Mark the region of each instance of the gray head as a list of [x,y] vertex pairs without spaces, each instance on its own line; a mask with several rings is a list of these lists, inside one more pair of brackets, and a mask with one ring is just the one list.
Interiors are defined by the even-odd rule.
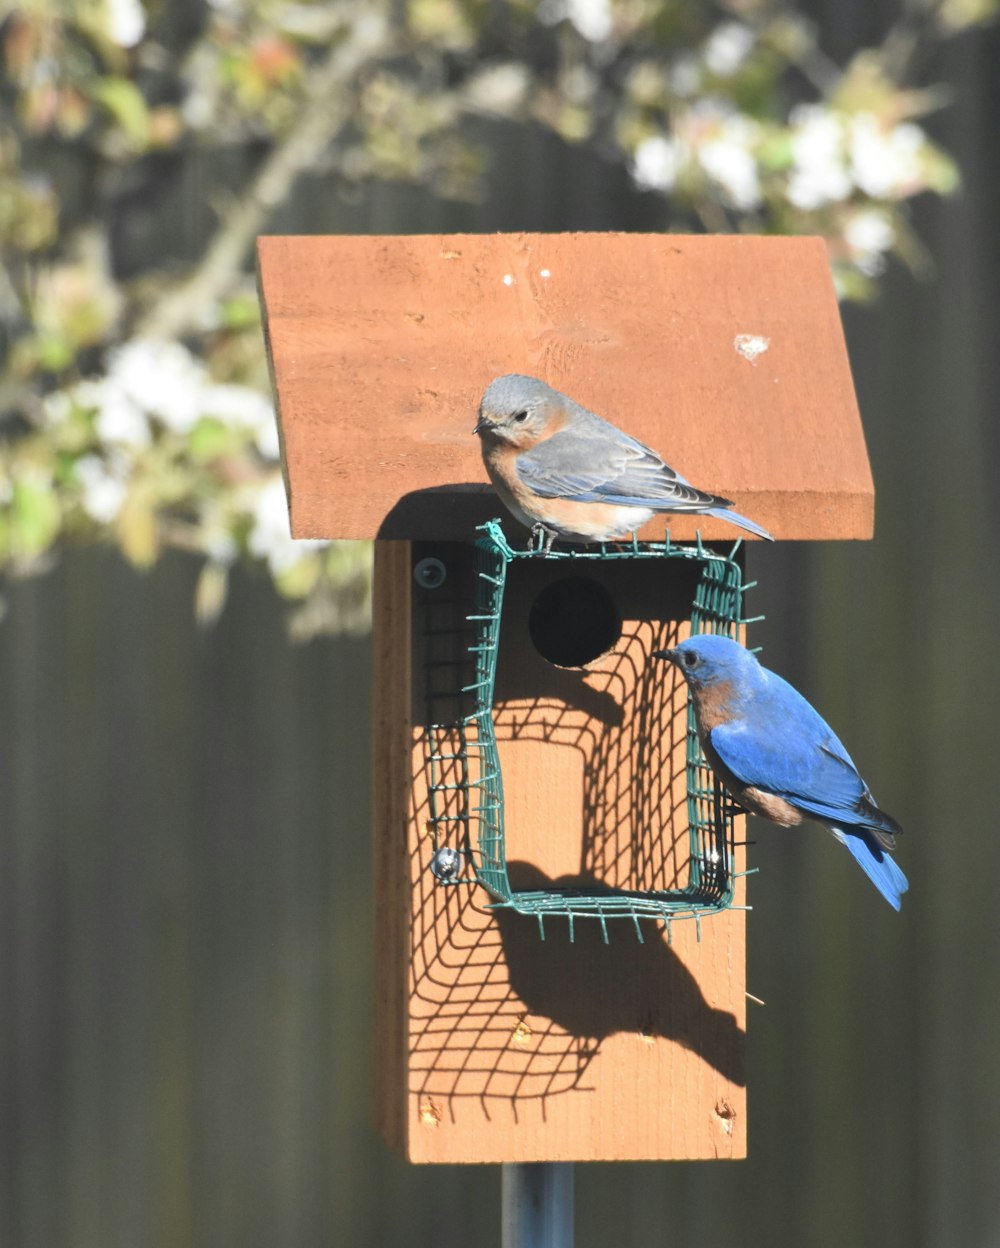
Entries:
[[495,379],[485,390],[480,404],[478,421],[473,432],[492,440],[511,443],[516,446],[530,446],[546,431],[553,416],[564,408],[565,397],[539,379],[519,374],[510,374]]
[[675,665],[690,685],[701,688],[723,681],[739,684],[753,681],[763,670],[753,654],[737,642],[727,637],[713,634],[691,636],[675,648],[653,652],[655,657],[665,659]]

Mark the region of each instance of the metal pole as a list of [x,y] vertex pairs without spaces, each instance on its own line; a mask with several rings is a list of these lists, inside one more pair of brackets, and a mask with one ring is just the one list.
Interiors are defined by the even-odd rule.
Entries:
[[573,1213],[574,1163],[543,1162],[539,1163],[507,1163],[502,1165],[502,1248],[572,1248],[574,1221]]

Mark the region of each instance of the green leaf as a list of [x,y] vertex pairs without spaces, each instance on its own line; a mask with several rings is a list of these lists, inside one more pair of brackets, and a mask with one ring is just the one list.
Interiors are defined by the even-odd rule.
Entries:
[[42,554],[54,541],[61,527],[61,511],[55,493],[49,484],[22,478],[14,483],[10,514],[10,550],[15,556],[29,558]]
[[195,462],[205,463],[235,449],[238,441],[231,426],[214,417],[202,417],[195,424],[188,437],[188,445],[190,456]]
[[66,337],[60,334],[47,333],[38,335],[35,341],[36,358],[39,366],[46,371],[59,372],[69,367],[75,357],[75,351]]
[[927,142],[923,150],[924,171],[928,187],[939,194],[948,195],[955,193],[961,186],[961,177],[958,167],[952,158],[934,144]]
[[993,19],[998,11],[997,0],[943,0],[940,6],[939,19],[944,27],[953,32],[964,30],[971,26],[984,24]]
[[220,318],[223,328],[230,331],[237,331],[256,327],[260,322],[260,306],[256,296],[248,295],[235,295],[223,301],[220,311]]
[[794,150],[791,132],[782,130],[769,134],[759,148],[757,154],[760,165],[766,170],[781,171],[791,168],[794,162]]
[[105,108],[124,133],[131,147],[137,151],[143,151],[149,146],[150,132],[150,116],[146,101],[136,85],[128,79],[117,77],[108,77],[99,81],[94,88],[94,96]]
[[320,570],[320,561],[316,554],[308,554],[289,567],[276,574],[274,578],[277,589],[284,597],[292,599],[303,598],[314,588],[319,578]]

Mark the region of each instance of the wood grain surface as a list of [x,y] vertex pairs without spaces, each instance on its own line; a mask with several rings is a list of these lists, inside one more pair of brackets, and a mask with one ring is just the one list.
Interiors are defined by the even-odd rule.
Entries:
[[[375,828],[376,948],[376,1101],[378,1126],[389,1143],[415,1162],[739,1158],[746,1152],[745,1027],[745,917],[738,909],[703,919],[699,938],[693,920],[674,921],[669,944],[662,927],[645,922],[642,943],[629,920],[614,920],[606,944],[596,921],[577,920],[572,941],[565,920],[548,920],[542,940],[535,918],[490,908],[490,895],[476,884],[440,885],[428,870],[432,850],[429,751],[423,727],[429,713],[442,721],[459,712],[463,660],[472,553],[463,543],[421,544],[379,542],[376,546]],[[672,667],[651,659],[651,651],[685,636],[693,581],[685,572],[626,562],[587,570],[534,561],[510,569],[493,706],[503,777],[510,877],[516,890],[586,885],[647,890],[681,887],[688,879],[689,849],[684,766],[686,694]],[[610,595],[621,629],[610,648],[584,667],[566,668],[547,662],[532,643],[531,620],[541,592],[571,575]],[[463,823],[462,762],[454,761],[437,774],[454,822],[438,821],[446,840],[459,844]],[[440,591],[414,586],[410,564],[430,553],[443,560],[449,575]]]

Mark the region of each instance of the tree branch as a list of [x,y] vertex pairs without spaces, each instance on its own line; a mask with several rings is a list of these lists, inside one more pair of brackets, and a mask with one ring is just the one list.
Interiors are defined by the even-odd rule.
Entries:
[[362,2],[345,18],[347,33],[331,50],[325,59],[311,73],[300,118],[265,159],[251,184],[226,213],[200,262],[190,275],[141,314],[134,328],[135,336],[162,339],[176,338],[198,326],[200,314],[219,300],[242,269],[246,253],[276,207],[284,201],[299,174],[314,165],[352,113],[355,94],[349,84],[370,63],[385,58],[390,50],[390,27],[384,16]]

